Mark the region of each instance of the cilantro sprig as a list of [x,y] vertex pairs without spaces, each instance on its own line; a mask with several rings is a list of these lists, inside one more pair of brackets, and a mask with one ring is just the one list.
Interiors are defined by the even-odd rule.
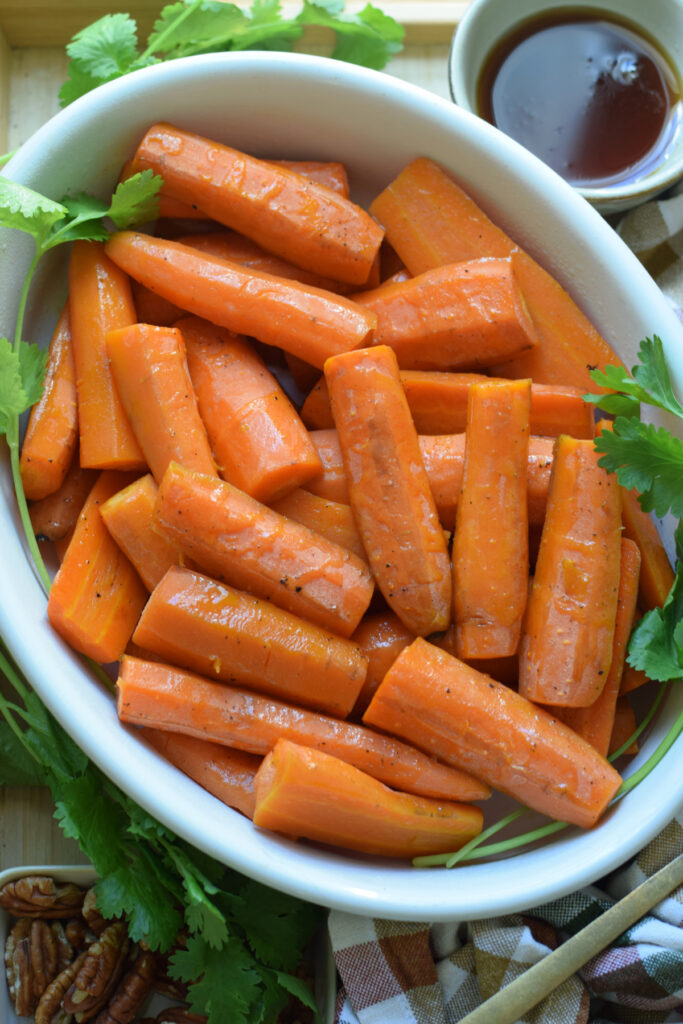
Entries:
[[119,184],[109,202],[81,193],[75,197],[67,196],[57,202],[27,187],[0,176],[0,226],[30,235],[34,241],[34,252],[20,293],[13,341],[0,337],[0,435],[5,435],[10,452],[11,469],[18,507],[27,543],[38,574],[46,591],[50,588],[50,580],[31,525],[19,469],[19,417],[41,397],[47,355],[46,351],[24,339],[24,324],[29,293],[37,266],[47,252],[63,243],[79,239],[104,241],[108,236],[107,219],[121,230],[152,219],[158,214],[158,192],[163,180],[148,169]]
[[344,0],[304,0],[296,17],[284,18],[279,0],[254,0],[249,9],[215,0],[179,0],[162,7],[143,50],[139,47],[137,22],[127,13],[106,15],[78,32],[67,46],[69,77],[60,90],[60,105],[66,106],[95,87],[150,65],[191,55],[225,51],[262,50],[291,51],[310,25],[330,29],[335,39],[330,57],[379,70],[403,47],[404,28],[370,2],[357,14],[344,14]]

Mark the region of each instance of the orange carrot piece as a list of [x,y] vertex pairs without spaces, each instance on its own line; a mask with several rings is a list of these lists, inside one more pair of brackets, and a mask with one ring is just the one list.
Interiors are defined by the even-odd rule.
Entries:
[[[497,681],[513,688],[517,689],[518,673],[518,656],[515,654],[510,656],[498,658],[466,658],[461,659],[465,664],[481,673],[490,676]],[[449,654],[458,657],[455,638],[456,634],[455,626],[453,623],[444,634],[431,640],[435,645]]]
[[160,485],[155,517],[164,534],[202,569],[213,577],[265,600],[340,636],[349,637],[368,608],[375,587],[367,564],[348,550],[262,504],[230,484],[171,463]]
[[185,339],[188,365],[200,412],[222,477],[259,501],[268,502],[298,487],[320,471],[320,462],[315,448],[296,411],[276,380],[245,339],[197,318],[186,317],[176,324]]
[[348,199],[350,194],[348,175],[344,164],[338,161],[288,160],[277,159],[268,161],[276,166],[280,166],[308,178],[312,181],[329,189]]
[[475,775],[534,809],[557,819],[587,827],[595,824],[622,782],[617,772],[594,749],[560,721],[509,688],[480,673],[419,637],[399,655],[378,689],[364,717],[364,722],[403,738],[443,760]]
[[29,503],[29,513],[33,529],[38,539],[56,541],[64,537],[76,522],[84,503],[98,476],[98,471],[81,468],[76,450],[72,463],[60,488],[55,492],[42,499]]
[[637,543],[642,555],[639,602],[642,611],[648,611],[663,605],[674,582],[674,573],[665,548],[651,515],[642,510],[636,492],[622,489],[622,518],[625,536]]
[[368,661],[365,681],[352,712],[352,718],[360,718],[367,707],[386,673],[403,649],[416,638],[393,612],[381,612],[366,615],[351,637]]
[[107,531],[99,511],[101,504],[131,481],[131,475],[112,471],[106,471],[100,474],[80,513],[73,536],[50,590],[47,608],[49,621],[62,638],[76,650],[101,663],[113,662],[122,655],[135,627],[147,597],[147,592],[133,567]]
[[618,603],[615,625],[612,660],[605,684],[599,696],[589,707],[559,708],[552,712],[596,749],[601,754],[607,758],[614,722],[616,705],[620,689],[627,648],[636,608],[641,560],[640,552],[636,544],[622,537]]
[[[609,755],[614,754],[633,734],[637,726],[634,710],[626,696],[621,696],[617,699],[613,727],[609,745]],[[630,745],[624,753],[630,755],[635,755],[639,749],[639,744],[637,738]]]
[[458,501],[452,554],[454,590],[453,618],[456,626],[456,649],[460,658],[501,658],[513,655],[517,650],[527,601],[529,568],[528,545],[527,479],[531,385],[529,380],[475,384],[470,388],[462,490]]
[[161,326],[173,326],[177,320],[185,315],[185,311],[171,302],[163,298],[136,281],[131,281],[132,293],[139,322]]
[[246,269],[237,264],[178,243],[128,231],[122,231],[110,236],[105,248],[112,261],[133,277],[160,295],[196,315],[241,334],[252,336],[265,343],[277,346],[320,368],[328,356],[357,347],[369,341],[376,322],[375,315],[343,296],[264,273]]
[[318,379],[318,372],[316,368],[298,357],[284,352],[284,358],[293,383],[302,398],[311,389]]
[[623,695],[631,692],[650,682],[651,681],[644,671],[635,669],[629,664],[625,664],[624,671],[622,677],[620,692]]
[[392,346],[401,369],[445,370],[476,369],[507,361],[537,344],[537,337],[522,297],[510,259],[483,259],[444,265],[404,281],[384,283],[377,289],[354,295],[354,300],[377,315],[374,343]]
[[155,750],[209,792],[228,806],[238,810],[248,818],[253,818],[256,800],[254,779],[262,761],[258,756],[211,742],[197,737],[153,729],[143,728],[139,733]]
[[209,233],[180,236],[177,241],[200,251],[208,255],[226,259],[247,268],[336,293],[348,293],[353,287],[310,270],[305,270],[288,261],[269,252],[248,238],[236,232],[209,232]]
[[69,309],[67,302],[60,316],[49,347],[42,395],[31,411],[21,450],[20,471],[25,495],[28,500],[40,500],[60,489],[72,463],[78,444],[78,416],[75,371],[72,348]]
[[169,570],[150,596],[133,636],[135,643],[173,663],[201,673],[213,680],[237,681],[260,692],[343,718],[351,711],[365,678],[366,662],[356,645],[265,601],[190,570],[174,567]]
[[[466,426],[468,397],[471,384],[486,380],[496,379],[478,374],[435,371],[403,370],[400,375],[415,427],[420,435],[438,435],[464,432]],[[553,437],[563,433],[580,438],[594,437],[593,409],[582,400],[582,392],[576,388],[532,383],[530,425],[531,433],[536,436]],[[302,405],[301,418],[310,430],[334,428],[334,423],[324,376],[311,389]]]
[[100,506],[100,513],[108,531],[135,568],[149,592],[160,582],[168,568],[174,565],[189,565],[189,560],[185,559],[179,547],[155,528],[155,512],[158,488],[151,474],[147,474],[116,493]]
[[383,231],[366,212],[346,198],[284,167],[262,161],[203,137],[160,122],[149,129],[138,147],[133,162],[134,171],[152,169],[164,178],[162,192],[199,207],[221,223],[242,233],[264,247],[298,265],[339,280],[361,285],[367,281],[383,237]]
[[[465,452],[465,434],[439,436],[418,436],[420,452],[441,523],[447,529],[454,529],[456,509],[461,487]],[[304,484],[304,488],[327,500],[348,504],[349,492],[337,433],[333,430],[322,430],[309,433],[322,463],[322,471]],[[531,436],[529,443],[529,458],[527,470],[528,515],[530,524],[542,524],[544,519],[553,458],[553,443],[551,439]]]
[[101,243],[78,241],[73,245],[69,268],[69,286],[72,341],[77,386],[81,466],[90,468],[146,471],[145,459],[133,432],[111,374],[106,344],[106,334],[110,330],[135,323],[137,318],[128,276],[106,256]]
[[612,657],[620,568],[621,509],[620,490],[616,479],[598,465],[599,456],[591,441],[573,439],[563,435],[556,441],[546,517],[520,647],[519,692],[538,703],[574,707],[588,706],[596,700],[605,684]]
[[386,345],[336,356],[325,363],[325,372],[349,489],[349,501],[378,586],[389,605],[409,630],[419,636],[448,627],[451,609],[450,558],[420,454],[419,442],[400,381],[395,354]]
[[200,417],[185,358],[185,347],[182,334],[177,329],[140,323],[109,332],[106,341],[113,375],[126,412],[149,467],[158,484],[170,462],[175,461],[199,473],[218,475],[203,422]]
[[443,764],[400,741],[369,729],[261,696],[250,691],[216,683],[174,667],[126,656],[122,660],[117,681],[119,718],[123,721],[196,736],[260,755],[266,755],[281,737],[326,752],[364,771],[388,785],[401,790],[435,798],[468,802],[488,798],[490,787],[468,774]]
[[367,563],[367,556],[357,529],[351,508],[348,504],[329,501],[301,488],[297,488],[286,495],[270,503],[271,508],[278,513],[306,526],[310,529],[353,553]]
[[387,238],[412,274],[416,274],[452,262],[490,257],[501,258],[512,256],[517,277],[539,339],[537,346],[497,368],[496,372],[507,377],[528,377],[539,383],[571,385],[585,392],[596,390],[589,369],[620,361],[569,295],[556,280],[489,219],[482,209],[457,185],[439,165],[427,158],[417,158],[371,203],[370,210],[385,228]]
[[442,803],[431,799],[394,791],[369,775],[328,754],[281,738],[264,760],[255,780],[256,796],[254,823],[257,827],[364,853],[395,858],[403,858],[447,852],[458,848],[480,833],[483,821],[482,811],[464,804]]

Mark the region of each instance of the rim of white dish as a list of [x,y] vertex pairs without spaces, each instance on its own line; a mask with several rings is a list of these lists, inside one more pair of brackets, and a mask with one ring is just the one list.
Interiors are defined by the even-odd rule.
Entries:
[[[217,801],[157,755],[119,723],[111,697],[86,673],[76,655],[56,637],[47,658],[29,634],[45,624],[45,600],[17,532],[10,488],[4,480],[6,508],[0,506],[4,569],[0,582],[0,629],[18,664],[62,724],[99,767],[142,806],[179,835],[230,866],[262,882],[320,904],[362,914],[416,920],[474,919],[527,908],[560,896],[593,881],[633,855],[669,821],[683,801],[683,781],[674,768],[683,753],[683,736],[639,788],[637,821],[633,821],[628,798],[615,806],[596,829],[586,832],[573,831],[547,845],[500,862],[418,871],[403,863],[377,862],[299,844],[256,830],[249,821]],[[316,89],[347,103],[368,103],[398,119],[402,114],[420,117],[434,133],[445,133],[449,143],[463,133],[478,157],[514,166],[515,181],[538,193],[539,207],[552,207],[559,229],[579,239],[600,239],[601,253],[651,304],[656,325],[670,352],[683,347],[683,328],[648,275],[599,215],[551,170],[497,130],[430,93],[377,72],[309,56],[252,52],[193,57],[145,69],[102,87],[55,116],[25,144],[7,167],[7,174],[29,184],[48,151],[71,143],[86,126],[103,125],[118,106],[135,105],[144,96],[159,99],[171,85],[178,93],[210,75],[213,89],[246,86],[260,74],[274,75],[306,96]],[[673,715],[683,707],[683,687],[668,696],[666,708]],[[683,366],[677,366],[673,383],[681,388]],[[112,734],[116,742],[103,747],[101,737]],[[68,704],[60,700],[63,692],[71,694]],[[642,754],[633,761],[633,769],[642,763]]]

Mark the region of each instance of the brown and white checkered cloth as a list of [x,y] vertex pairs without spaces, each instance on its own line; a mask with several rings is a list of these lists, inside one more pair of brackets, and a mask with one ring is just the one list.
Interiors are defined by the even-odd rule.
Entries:
[[[336,1024],[453,1024],[550,952],[560,941],[574,934],[638,884],[683,851],[683,811],[634,861],[597,885],[527,912],[477,922],[445,924],[411,923],[371,919],[334,911],[329,916],[329,930],[341,984],[337,998]],[[683,1022],[683,886],[521,1019],[523,1024],[670,1024]],[[627,213],[617,226],[617,231],[643,262],[679,313],[683,308],[683,184],[665,198]]]

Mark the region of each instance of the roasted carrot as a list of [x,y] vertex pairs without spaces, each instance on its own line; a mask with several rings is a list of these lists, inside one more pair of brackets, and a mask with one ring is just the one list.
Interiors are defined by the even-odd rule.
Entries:
[[136,281],[131,281],[131,285],[134,302],[139,322],[161,326],[172,326],[179,319],[185,315],[185,311],[171,302],[163,298]]
[[334,502],[321,498],[302,488],[297,488],[286,495],[270,503],[271,508],[278,513],[306,526],[318,534],[351,551],[364,561],[368,560],[357,529],[351,508],[348,504]]
[[171,462],[160,485],[155,517],[164,535],[177,545],[198,566],[213,577],[265,600],[340,636],[349,637],[368,608],[374,590],[374,583],[367,564],[351,552],[301,524],[274,511],[227,482],[188,470]]
[[100,513],[108,531],[135,568],[149,592],[160,582],[168,568],[174,565],[190,565],[189,559],[184,557],[179,546],[155,528],[155,511],[158,493],[158,488],[151,474],[147,474],[127,486],[100,505]]
[[367,669],[365,681],[352,712],[352,718],[359,718],[366,709],[382,679],[401,651],[416,638],[393,612],[380,612],[366,615],[350,638],[358,645],[362,653],[367,659]]
[[[627,697],[621,695],[617,700],[613,728],[609,746],[609,755],[615,753],[634,733],[637,725],[634,711]],[[630,745],[624,753],[630,755],[636,754],[640,750],[637,738]]]
[[458,501],[452,554],[454,590],[453,618],[456,626],[456,648],[460,658],[500,658],[512,656],[517,650],[527,600],[529,569],[528,543],[527,480],[531,383],[528,379],[508,382],[476,383],[470,388],[462,490]]
[[[461,434],[434,436],[420,435],[418,440],[422,459],[441,522],[445,529],[454,529],[456,509],[461,487],[465,452],[465,434]],[[309,433],[322,463],[322,471],[304,484],[304,488],[325,499],[348,504],[349,492],[337,433],[333,430],[320,430]],[[548,438],[531,437],[529,443],[529,456],[527,472],[528,515],[530,524],[541,525],[544,519],[553,458],[553,441]]]
[[330,845],[381,856],[399,858],[446,852],[460,847],[481,832],[483,816],[479,809],[465,804],[443,803],[427,798],[396,792],[366,773],[326,753],[281,738],[264,760],[255,780],[256,800],[254,823],[257,827],[283,833],[296,838],[302,837]]
[[236,809],[249,818],[253,817],[256,801],[254,780],[262,761],[261,757],[192,736],[153,729],[143,728],[139,734],[159,753],[210,793],[232,808]]
[[98,511],[101,504],[131,481],[131,475],[107,470],[100,474],[81,511],[70,543],[49,594],[47,611],[50,624],[71,647],[101,663],[113,662],[122,655],[135,627],[147,597],[147,591],[131,564],[109,534]]
[[221,223],[242,233],[267,249],[298,265],[339,280],[361,285],[367,281],[383,237],[383,231],[366,212],[346,198],[284,167],[260,160],[213,141],[164,123],[150,127],[139,145],[133,161],[133,171],[152,169],[165,179],[162,192],[199,207]]
[[285,362],[293,383],[299,394],[299,401],[314,385],[318,378],[318,372],[316,368],[298,357],[288,353],[284,353]]
[[342,296],[253,270],[178,243],[134,232],[122,231],[111,236],[105,247],[111,260],[134,278],[168,300],[176,303],[189,312],[241,334],[252,336],[265,343],[277,346],[320,368],[328,356],[360,346],[369,340],[376,321],[374,314]]
[[[467,665],[505,685],[516,688],[518,679],[518,656],[515,654],[507,657],[478,659],[474,658],[462,659]],[[457,657],[456,638],[456,630],[453,623],[444,634],[430,639],[435,645],[447,653]]]
[[173,663],[201,673],[213,680],[237,681],[257,691],[343,718],[351,711],[365,678],[366,662],[356,645],[265,601],[187,569],[171,568],[151,594],[133,636],[135,643]]
[[597,699],[606,681],[612,656],[620,567],[621,503],[619,486],[615,478],[598,465],[599,456],[590,440],[575,440],[563,434],[556,442],[546,516],[520,647],[519,692],[538,703],[574,707],[588,706]]
[[488,798],[490,788],[472,776],[439,762],[402,742],[369,729],[261,696],[250,691],[212,682],[195,674],[167,665],[126,656],[122,660],[117,683],[119,716],[122,721],[196,736],[260,755],[266,755],[281,737],[323,751],[359,768],[388,785],[401,790],[435,798],[469,802]]
[[618,602],[615,625],[612,659],[606,682],[598,698],[588,707],[558,708],[553,713],[588,742],[605,757],[609,754],[610,740],[613,730],[617,700],[619,695],[627,647],[632,627],[636,607],[641,558],[637,544],[622,537]]
[[622,782],[617,772],[594,749],[560,721],[509,688],[480,673],[419,637],[399,655],[378,689],[363,719],[366,723],[403,738],[443,760],[473,774],[538,811],[558,819],[586,827],[594,825]]
[[53,493],[61,487],[73,460],[78,444],[78,417],[75,372],[72,348],[69,309],[67,302],[60,316],[49,347],[42,395],[31,411],[21,450],[20,471],[25,495],[28,500],[40,500]]
[[[466,426],[468,397],[471,384],[485,380],[497,379],[478,374],[435,371],[403,370],[400,375],[415,427],[420,435],[438,435],[464,432]],[[594,437],[594,424],[592,407],[583,401],[582,392],[576,388],[532,383],[530,425],[531,433],[538,436],[554,437],[562,433],[581,438]],[[301,410],[302,419],[309,429],[328,429],[334,426],[327,388],[323,376],[312,388],[303,403]]]
[[325,363],[325,372],[349,489],[349,499],[374,577],[388,604],[410,631],[419,636],[446,628],[451,618],[450,560],[420,452],[419,443],[400,381],[395,354],[386,345],[336,356]]
[[633,668],[630,664],[626,664],[623,672],[620,690],[620,694],[624,695],[638,689],[651,681],[644,671]]
[[312,442],[291,403],[276,380],[245,339],[197,318],[186,317],[176,324],[185,339],[188,365],[200,412],[222,477],[260,501],[268,502],[296,488],[320,471],[320,461]]
[[71,465],[60,488],[55,492],[42,499],[29,503],[29,513],[33,529],[38,539],[54,541],[62,539],[75,523],[86,499],[98,476],[98,470],[80,468],[77,448]]
[[174,328],[140,324],[108,332],[106,342],[114,378],[125,409],[148,465],[158,484],[170,462],[175,461],[199,473],[218,475],[203,422],[200,417],[185,357],[185,346],[182,334]]
[[445,370],[476,369],[507,361],[537,344],[537,338],[509,259],[482,259],[444,265],[404,281],[386,282],[376,289],[354,295],[356,301],[377,315],[374,343],[392,346],[401,369]]
[[137,318],[128,277],[106,255],[101,243],[78,241],[73,245],[69,268],[69,286],[72,341],[77,386],[81,466],[91,468],[146,471],[146,463],[127,417],[111,375],[106,344],[106,334],[110,330],[135,323]]
[[369,208],[384,227],[388,240],[413,275],[449,263],[486,257],[504,258],[512,256],[517,277],[540,343],[518,357],[496,368],[501,375],[516,378],[530,378],[539,383],[571,385],[585,392],[596,390],[589,373],[591,369],[618,362],[618,358],[574,301],[555,279],[488,218],[482,209],[432,160],[422,157],[412,161],[373,202]]

